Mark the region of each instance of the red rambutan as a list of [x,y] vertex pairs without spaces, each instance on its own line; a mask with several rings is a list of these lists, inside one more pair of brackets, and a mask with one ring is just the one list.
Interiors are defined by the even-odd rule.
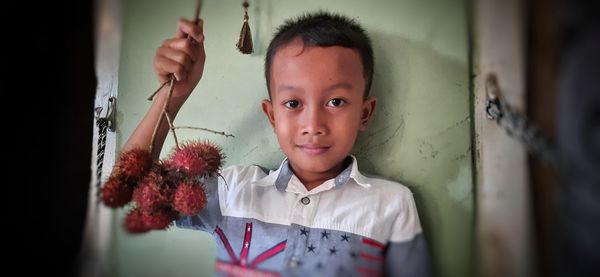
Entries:
[[197,176],[201,175],[206,171],[207,163],[199,156],[197,151],[194,148],[194,144],[184,144],[179,148],[174,150],[166,163],[170,166],[175,169],[186,173],[190,176]]
[[102,188],[101,191],[101,199],[105,205],[114,208],[123,206],[131,201],[132,195],[132,191],[123,179],[116,176],[112,174]]
[[141,149],[133,149],[128,151],[127,151],[120,154],[116,167],[119,173],[127,177],[138,179],[140,179],[145,172],[151,167],[152,161],[149,151]]
[[140,182],[133,192],[133,199],[137,205],[137,207],[145,211],[152,211],[169,205],[172,192],[170,188],[164,183],[163,176],[158,172],[153,170],[147,175]]
[[170,171],[174,169],[174,167],[170,159],[163,159],[159,161],[159,165],[165,170]]
[[201,175],[212,175],[216,174],[221,167],[223,163],[224,158],[225,158],[222,152],[222,148],[208,141],[200,142],[193,143],[193,149],[197,152],[199,157],[205,161],[207,165],[206,164],[205,172]]
[[143,211],[142,214],[143,221],[145,226],[150,229],[163,230],[170,226],[170,225],[177,217],[177,213],[171,210],[162,209],[157,211],[149,212]]
[[194,215],[201,211],[205,207],[206,203],[206,195],[201,183],[197,182],[188,181],[184,181],[179,184],[176,189],[173,195],[173,208],[177,211],[183,215]]
[[133,208],[127,215],[124,221],[124,226],[127,231],[131,233],[141,233],[149,231],[152,228],[150,228],[145,224],[143,212],[137,208]]

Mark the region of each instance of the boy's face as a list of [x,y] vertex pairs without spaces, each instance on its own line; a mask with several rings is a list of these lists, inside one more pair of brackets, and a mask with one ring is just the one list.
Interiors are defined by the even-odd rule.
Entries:
[[293,170],[297,175],[308,174],[338,173],[344,159],[351,151],[359,130],[364,130],[373,113],[376,103],[376,97],[364,97],[365,83],[362,64],[359,54],[356,50],[337,46],[327,47],[305,47],[299,38],[277,50],[273,58],[270,84],[271,100],[264,100],[262,104],[263,109],[274,129],[281,148],[289,160]]

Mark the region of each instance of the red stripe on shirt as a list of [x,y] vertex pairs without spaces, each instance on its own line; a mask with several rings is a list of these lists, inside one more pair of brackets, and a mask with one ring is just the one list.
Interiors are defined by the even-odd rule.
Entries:
[[377,248],[383,249],[384,247],[384,245],[374,240],[366,238],[363,238],[363,243]]
[[357,269],[362,275],[367,276],[381,276],[381,271],[365,267],[358,267]]
[[218,260],[217,260],[215,264],[215,271],[218,272],[225,273],[227,276],[232,277],[277,277],[281,275],[274,272],[265,271],[247,267],[242,267],[238,265],[232,264]]
[[373,255],[363,252],[361,252],[360,255],[361,258],[363,258],[367,260],[381,262],[385,261],[383,256],[379,256]]
[[217,226],[215,229],[215,231],[219,236],[225,247],[230,257],[232,263],[238,263],[238,261],[229,242],[227,238],[224,234],[222,230]]
[[264,252],[259,255],[251,262],[250,267],[255,267],[260,263],[281,252],[285,249],[287,241],[283,241],[268,250]]
[[243,267],[247,265],[247,259],[250,246],[251,239],[252,233],[252,223],[247,223],[245,229],[245,234],[243,242],[242,249],[240,253],[240,263]]

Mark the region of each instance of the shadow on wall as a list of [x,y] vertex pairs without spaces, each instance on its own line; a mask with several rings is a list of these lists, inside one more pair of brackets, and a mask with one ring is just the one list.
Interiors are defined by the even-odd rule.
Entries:
[[[405,49],[406,41],[399,37],[391,36],[381,33],[371,32],[370,36],[372,41],[375,60],[375,67],[372,87],[369,95],[378,97],[378,101],[374,117],[367,130],[359,135],[352,152],[356,155],[363,171],[373,173],[377,171],[369,158],[373,152],[392,153],[396,142],[401,142],[404,134],[404,109],[406,102],[406,96],[410,86],[408,57]],[[388,53],[390,48],[399,49],[394,53]]]
[[473,193],[471,147],[470,100],[468,69],[467,64],[436,52],[431,45],[381,33],[371,33],[375,55],[375,73],[371,95],[378,96],[378,106],[369,128],[359,136],[353,151],[359,161],[362,171],[392,179],[409,187],[413,192],[432,255],[435,272],[445,272],[445,276],[469,276],[471,271],[473,224]]

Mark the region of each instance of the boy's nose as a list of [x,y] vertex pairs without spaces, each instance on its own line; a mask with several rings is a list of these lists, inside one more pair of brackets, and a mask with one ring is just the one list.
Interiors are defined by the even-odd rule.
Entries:
[[312,109],[308,109],[303,113],[302,118],[302,125],[301,127],[302,135],[321,135],[326,134],[327,128],[326,129],[325,119],[322,111],[316,107]]

